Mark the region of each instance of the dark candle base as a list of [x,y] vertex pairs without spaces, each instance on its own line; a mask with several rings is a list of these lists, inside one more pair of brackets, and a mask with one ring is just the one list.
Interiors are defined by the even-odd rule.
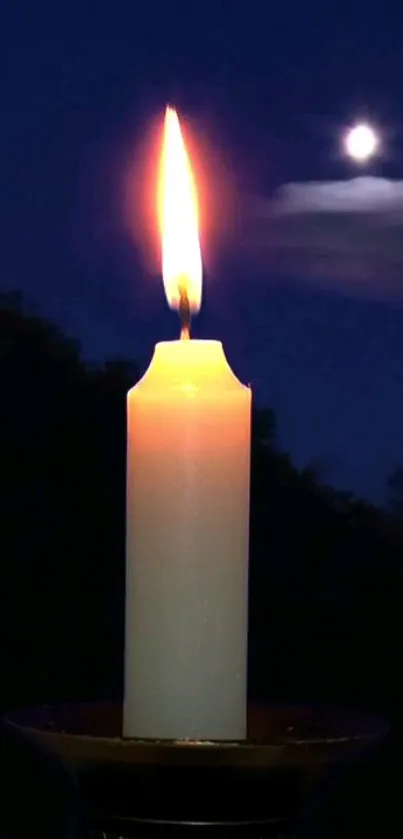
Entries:
[[100,836],[136,837],[204,832],[223,837],[230,833],[259,837],[295,836],[298,819],[305,806],[307,793],[313,789],[324,770],[333,762],[347,760],[382,741],[387,735],[387,726],[382,720],[352,713],[312,707],[271,706],[250,708],[248,729],[249,739],[243,743],[129,740],[121,738],[122,710],[121,705],[88,704],[20,711],[9,716],[10,724],[58,754],[77,775],[87,810],[90,829]]

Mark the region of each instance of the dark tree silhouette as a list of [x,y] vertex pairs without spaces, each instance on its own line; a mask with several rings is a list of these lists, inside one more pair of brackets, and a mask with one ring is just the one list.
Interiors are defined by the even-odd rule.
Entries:
[[403,466],[399,465],[393,471],[388,478],[387,485],[387,510],[393,515],[398,518],[403,518]]
[[0,373],[2,385],[2,408],[0,420],[3,570],[1,592],[2,649],[8,676],[2,702],[21,694],[27,700],[50,697],[55,693],[67,697],[78,688],[83,695],[116,690],[121,674],[122,616],[124,561],[125,434],[125,402],[127,389],[137,380],[137,370],[125,362],[111,362],[100,368],[87,368],[80,359],[78,346],[41,318],[25,314],[19,297],[8,296],[0,301]]

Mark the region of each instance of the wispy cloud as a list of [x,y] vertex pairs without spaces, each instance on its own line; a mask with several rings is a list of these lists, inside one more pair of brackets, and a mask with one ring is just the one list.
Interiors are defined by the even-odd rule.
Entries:
[[245,248],[258,269],[274,271],[282,275],[347,287],[351,290],[403,299],[403,181],[393,181],[381,178],[362,177],[343,182],[293,183],[283,185],[271,199],[253,199],[246,213],[246,227]]
[[293,183],[280,187],[274,202],[274,211],[278,214],[314,213],[318,212],[333,213],[346,212],[365,213],[394,213],[398,211],[403,212],[403,181],[393,181],[377,177],[361,177],[349,181]]

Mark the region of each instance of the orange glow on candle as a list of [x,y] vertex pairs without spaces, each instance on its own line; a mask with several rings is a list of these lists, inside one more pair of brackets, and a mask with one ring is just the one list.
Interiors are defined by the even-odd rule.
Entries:
[[172,309],[180,309],[181,295],[185,295],[191,312],[199,312],[202,295],[202,263],[199,236],[199,221],[198,198],[190,161],[183,138],[177,113],[173,108],[167,107],[165,116],[164,133],[160,164],[158,191],[158,211],[162,250],[162,272],[165,291],[168,303]]

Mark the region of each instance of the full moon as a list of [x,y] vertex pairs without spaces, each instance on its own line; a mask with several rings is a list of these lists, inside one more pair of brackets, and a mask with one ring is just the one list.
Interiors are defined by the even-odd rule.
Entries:
[[364,163],[370,160],[378,150],[379,146],[379,137],[373,128],[367,124],[358,124],[348,130],[345,136],[344,142],[345,150],[348,156],[355,161],[360,163]]

